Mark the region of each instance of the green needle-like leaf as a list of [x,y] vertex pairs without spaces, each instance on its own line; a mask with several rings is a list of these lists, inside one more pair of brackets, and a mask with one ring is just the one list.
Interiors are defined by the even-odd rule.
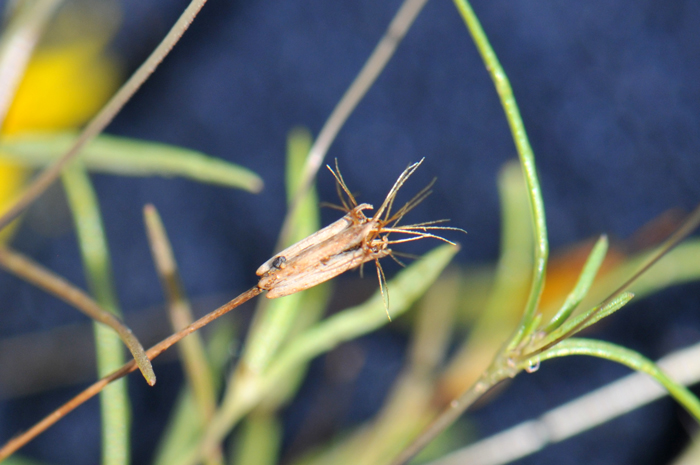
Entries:
[[607,236],[603,235],[596,243],[591,252],[585,264],[577,282],[574,288],[570,293],[561,308],[544,329],[544,331],[548,333],[559,327],[565,321],[566,321],[588,292],[603,261],[607,252],[608,244]]
[[603,307],[595,307],[567,321],[561,326],[548,335],[536,344],[540,347],[544,347],[566,337],[575,334],[617,311],[629,302],[634,297],[634,293],[624,292],[605,303]]
[[[62,180],[73,216],[87,281],[92,294],[102,307],[116,314],[120,314],[113,284],[111,262],[97,199],[88,175],[80,161],[76,160],[64,169]],[[106,387],[100,395],[102,418],[102,436],[103,440],[102,461],[103,465],[127,465],[130,461],[130,427],[131,417],[130,406],[125,379],[121,379]],[[98,372],[99,377],[106,376],[124,363],[124,357],[121,340],[113,330],[100,324],[94,325]]]

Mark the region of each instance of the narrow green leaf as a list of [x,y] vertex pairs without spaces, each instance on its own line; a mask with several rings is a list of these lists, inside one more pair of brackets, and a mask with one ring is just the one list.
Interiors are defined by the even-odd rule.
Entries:
[[607,302],[602,308],[595,307],[572,318],[537,343],[540,348],[546,346],[558,340],[575,334],[617,311],[629,302],[634,297],[634,293],[624,292]]
[[[170,145],[102,134],[98,136],[83,149],[81,158],[88,170],[113,174],[135,176],[179,176],[202,182],[243,189],[257,194],[262,188],[264,183],[256,174],[244,168],[217,158],[205,155],[197,151]],[[6,160],[37,167],[43,167],[58,159],[65,151],[69,149],[77,136],[71,132],[62,133],[38,133],[29,135],[3,136],[0,140],[0,160]]]
[[547,334],[559,327],[568,318],[588,292],[606,255],[608,246],[607,236],[603,235],[599,239],[594,246],[585,264],[577,282],[574,288],[570,293],[561,308],[544,329]]
[[[700,280],[700,240],[696,238],[690,238],[676,247],[652,267],[645,271],[629,288],[638,298],[642,298],[666,288],[688,282]],[[583,305],[593,305],[609,295],[638,270],[643,263],[648,260],[650,253],[645,251],[627,259],[618,267],[602,276],[596,283],[584,300]]]
[[607,359],[627,366],[635,370],[649,374],[665,388],[696,420],[700,423],[700,401],[687,388],[671,379],[652,361],[634,351],[611,343],[595,340],[571,338],[561,342],[554,347],[544,352],[538,356],[536,362],[539,362],[558,357],[574,355],[587,355]]
[[[202,417],[199,413],[197,404],[191,388],[185,387],[180,393],[174,407],[171,411],[166,428],[161,438],[153,461],[153,465],[170,465],[178,462],[181,457],[194,453],[197,449],[202,432],[206,428],[206,423],[202,422]],[[230,349],[234,346],[237,332],[234,324],[220,324],[212,327],[206,347],[214,384],[215,392],[219,390],[221,382],[224,378],[224,373],[230,361]]]
[[[61,176],[73,217],[87,281],[92,294],[103,309],[120,314],[115,291],[113,285],[111,262],[97,199],[91,183],[82,163],[78,160],[67,165]],[[126,382],[124,377],[107,386],[100,394],[100,400],[102,416],[102,464],[107,465],[127,465],[130,461],[130,429],[131,415]],[[121,340],[112,329],[96,323],[94,326],[98,376],[103,377],[120,367],[125,360]]]
[[613,299],[606,304],[587,321],[576,332],[586,329],[605,317],[609,316],[624,306],[635,297],[635,294],[628,292],[624,292]]
[[493,281],[486,304],[481,310],[481,314],[474,326],[472,335],[482,334],[501,335],[501,341],[510,335],[519,317],[517,310],[527,296],[531,275],[533,237],[525,183],[523,179],[522,170],[517,162],[514,160],[505,164],[499,172],[498,181],[498,189],[501,206],[501,226],[500,253]]

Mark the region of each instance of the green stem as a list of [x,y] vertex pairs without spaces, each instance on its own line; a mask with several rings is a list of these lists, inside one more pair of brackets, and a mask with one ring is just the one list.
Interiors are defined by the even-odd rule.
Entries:
[[[113,284],[110,259],[97,199],[86,171],[80,162],[74,162],[65,168],[62,179],[75,224],[80,249],[89,289],[101,307],[117,315],[120,313]],[[130,460],[129,454],[130,444],[129,436],[131,415],[126,382],[122,379],[105,388],[100,397],[102,416],[102,463],[106,465],[127,465]],[[104,377],[120,367],[125,362],[120,338],[109,328],[94,324],[98,377]]]
[[570,338],[558,344],[540,355],[534,360],[525,361],[525,364],[536,365],[542,361],[558,357],[573,355],[588,355],[613,361],[624,365],[634,370],[649,374],[665,388],[696,420],[700,423],[700,400],[690,392],[687,388],[668,377],[655,363],[635,351],[613,344],[601,341],[585,339]]
[[509,349],[517,346],[525,335],[525,330],[534,317],[543,287],[549,250],[547,238],[546,220],[543,200],[535,166],[534,154],[530,145],[523,122],[508,79],[477,18],[467,0],[454,0],[455,5],[462,16],[491,77],[493,81],[505,113],[522,166],[528,191],[532,218],[535,235],[535,253],[532,285],[520,326],[516,334],[509,344]]
[[[177,264],[165,228],[155,207],[151,204],[147,204],[144,208],[144,217],[151,250],[156,267],[168,304],[169,317],[174,331],[178,332],[192,323],[193,317],[190,304],[180,277]],[[197,419],[190,417],[189,424],[206,425],[212,418],[216,409],[216,393],[211,367],[206,354],[205,346],[200,334],[196,333],[181,341],[178,345],[184,372],[196,405],[195,412]],[[221,450],[214,450],[206,460],[206,465],[222,465],[223,461]]]

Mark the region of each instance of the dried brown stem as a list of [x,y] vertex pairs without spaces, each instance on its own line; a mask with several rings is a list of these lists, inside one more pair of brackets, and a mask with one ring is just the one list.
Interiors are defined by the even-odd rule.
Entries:
[[[53,412],[25,432],[7,442],[0,450],[0,461],[4,460],[80,405],[97,394],[111,382],[121,378],[136,370],[137,364],[132,360],[111,374],[99,380]],[[261,289],[255,286],[217,309],[204,316],[177,333],[170,336],[146,351],[147,357],[152,360],[173,345],[185,337],[261,293]]]
[[108,326],[116,331],[133,356],[136,363],[150,386],[154,385],[156,378],[149,360],[142,345],[127,326],[117,317],[104,309],[87,294],[64,279],[26,257],[5,247],[0,246],[0,266],[15,275],[57,297],[85,314],[94,320]]

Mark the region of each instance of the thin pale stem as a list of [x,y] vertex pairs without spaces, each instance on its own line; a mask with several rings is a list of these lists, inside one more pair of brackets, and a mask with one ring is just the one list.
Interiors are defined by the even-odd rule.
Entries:
[[287,242],[287,237],[290,233],[291,221],[300,203],[302,198],[306,196],[331,144],[346,121],[387,64],[410,27],[428,0],[405,0],[389,25],[384,35],[355,79],[334,109],[318,135],[307,157],[299,191],[295,196],[285,220],[280,237],[280,244]]
[[[111,260],[98,200],[86,170],[80,160],[76,160],[67,166],[62,175],[63,186],[72,215],[84,271],[89,290],[99,304],[105,309],[117,315],[121,314],[114,284]],[[102,465],[128,465],[130,454],[131,407],[125,381],[121,380],[106,388],[100,395],[102,434]],[[100,325],[94,324],[96,362],[98,376],[105,376],[125,362],[118,338],[110,331]],[[153,373],[147,381],[151,385],[155,383],[155,375]]]
[[19,200],[0,217],[0,230],[4,228],[41,195],[57,178],[66,164],[76,156],[86,144],[101,132],[154,71],[182,36],[207,0],[192,0],[189,5],[163,40],[147,59],[101,110],[89,123],[68,151],[57,161],[38,175]]
[[[112,382],[123,377],[137,369],[136,363],[132,360],[117,370],[101,379],[86,389],[25,432],[8,441],[0,450],[0,461],[4,460],[65,416],[80,405],[96,395]],[[222,306],[199,319],[177,333],[170,336],[146,351],[147,356],[151,361],[173,345],[193,332],[198,330],[261,293],[262,290],[255,286]]]

